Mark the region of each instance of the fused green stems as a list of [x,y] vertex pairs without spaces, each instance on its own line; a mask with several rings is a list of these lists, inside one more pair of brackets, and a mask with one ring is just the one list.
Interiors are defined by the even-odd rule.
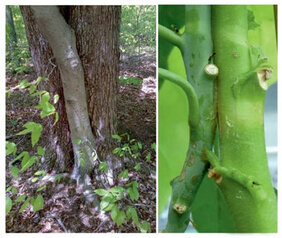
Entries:
[[253,176],[249,176],[234,168],[228,168],[221,166],[217,157],[214,153],[208,150],[205,153],[212,167],[209,172],[209,176],[210,178],[214,178],[217,184],[220,184],[222,180],[225,177],[230,179],[235,182],[239,184],[248,190],[253,197],[253,198],[258,200],[262,200],[266,198],[266,194],[261,184]]
[[235,227],[237,232],[260,233],[277,232],[277,200],[273,188],[267,162],[267,158],[265,146],[264,127],[264,101],[267,87],[266,83],[271,76],[271,69],[262,53],[258,52],[249,45],[248,34],[248,10],[246,5],[216,5],[212,7],[212,28],[214,47],[216,53],[215,62],[219,68],[218,83],[218,117],[220,144],[220,160],[221,166],[215,166],[216,170],[223,175],[222,181],[219,185],[233,216]]
[[196,127],[199,121],[199,105],[197,96],[195,91],[191,84],[186,80],[182,77],[165,69],[159,68],[158,73],[160,78],[162,78],[170,81],[174,83],[183,89],[187,97],[189,106],[189,125],[193,127]]

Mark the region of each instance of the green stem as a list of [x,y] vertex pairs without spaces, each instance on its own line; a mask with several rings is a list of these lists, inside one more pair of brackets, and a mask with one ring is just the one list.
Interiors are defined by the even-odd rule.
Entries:
[[232,168],[229,169],[220,165],[219,161],[216,155],[212,152],[208,150],[205,153],[210,163],[215,171],[215,172],[219,173],[220,176],[223,176],[230,179],[244,187],[248,190],[255,200],[260,200],[260,201],[266,198],[266,194],[263,188],[259,182],[257,182],[258,180],[251,176],[249,176],[243,173],[236,169]]
[[[215,60],[219,69],[218,84],[218,109],[219,125],[221,166],[228,170],[220,170],[228,176],[219,185],[232,212],[237,232],[277,232],[277,210],[276,197],[272,186],[270,174],[267,163],[264,135],[264,109],[265,89],[260,85],[259,75],[253,72],[248,41],[248,14],[246,6],[238,5],[225,5],[212,7],[212,23],[214,47],[216,54]],[[261,187],[266,194],[265,199],[255,199],[248,187],[239,182],[241,179],[237,178],[237,182],[234,182],[234,177],[230,176],[230,171],[237,171],[237,177],[245,177],[241,175],[247,175],[251,178],[259,178],[259,186],[253,187]],[[234,95],[234,84],[240,93],[239,97]]]
[[187,97],[189,106],[189,125],[193,127],[196,127],[199,121],[199,105],[197,96],[195,91],[191,84],[186,80],[182,77],[174,73],[164,69],[160,68],[159,67],[158,72],[159,77],[170,81],[177,85],[183,89]]
[[199,113],[200,119],[198,125],[190,128],[190,142],[188,150],[181,174],[172,181],[172,196],[170,204],[167,224],[165,232],[184,232],[189,222],[189,216],[194,199],[206,171],[207,165],[204,159],[203,150],[205,148],[211,149],[214,137],[216,125],[216,112],[214,106],[214,97],[213,93],[214,81],[205,73],[204,69],[208,62],[209,57],[212,55],[212,47],[210,13],[210,6],[198,5],[190,5],[185,7],[186,19],[186,29],[182,36],[185,41],[184,49],[181,51],[185,66],[187,78],[194,89],[200,102]]
[[175,45],[181,49],[182,51],[184,43],[184,42],[182,38],[173,31],[164,26],[163,26],[159,24],[158,26],[159,36],[165,39],[171,43]]

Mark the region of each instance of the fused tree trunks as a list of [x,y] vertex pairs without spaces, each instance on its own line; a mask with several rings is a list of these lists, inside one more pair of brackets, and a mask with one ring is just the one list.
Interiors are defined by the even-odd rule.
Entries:
[[74,32],[65,21],[58,8],[54,6],[46,7],[48,6],[41,7],[35,6],[37,7],[31,7],[34,13],[37,22],[43,34],[47,39],[51,47],[58,65],[62,81],[67,115],[71,133],[71,138],[74,151],[75,165],[73,175],[78,181],[80,183],[84,183],[86,176],[89,175],[94,167],[94,162],[97,157],[94,147],[94,138],[92,133],[88,115],[84,81],[84,75],[81,62],[76,49],[76,42]]
[[[93,170],[98,161],[94,162],[93,158],[98,158],[107,162],[109,169],[108,181],[113,179],[113,170],[119,163],[112,155],[112,136],[116,131],[116,95],[118,91],[119,61],[119,46],[118,42],[121,8],[117,6],[75,6],[47,7],[40,7],[41,13],[35,16],[34,11],[38,7],[21,7],[22,12],[26,26],[27,35],[34,64],[38,76],[44,76],[50,79],[43,87],[52,95],[56,93],[60,95],[60,100],[57,108],[60,117],[55,129],[51,127],[53,122],[49,122],[48,127],[52,132],[49,137],[52,145],[49,151],[56,151],[50,157],[50,164],[55,164],[54,168],[58,167],[63,169],[75,159],[74,174],[89,174],[94,170],[94,176],[103,183],[108,183],[101,180],[102,176],[98,175],[97,169]],[[84,148],[84,155],[88,154],[88,159],[84,160],[86,156],[78,157],[76,150],[80,151],[81,147],[71,142],[71,137],[73,141],[77,139],[88,145],[88,149]],[[56,9],[52,19],[45,13],[51,9]],[[73,55],[66,58],[63,54],[68,52],[71,48]],[[73,63],[77,61],[80,66],[76,68]],[[62,30],[53,30],[60,26]],[[83,170],[81,164],[86,164]],[[51,25],[56,28],[50,30]],[[91,126],[86,126],[89,121]],[[48,20],[42,19],[48,16]],[[79,103],[79,107],[73,104]],[[113,180],[108,182],[112,184]]]
[[48,119],[43,119],[47,129],[43,132],[43,137],[49,139],[49,143],[46,143],[46,151],[44,163],[43,165],[45,170],[50,171],[54,169],[57,172],[63,172],[70,169],[73,163],[73,156],[68,121],[66,112],[61,78],[60,73],[53,55],[50,45],[40,31],[37,23],[34,18],[34,16],[30,6],[20,6],[26,29],[26,33],[34,67],[38,76],[48,77],[48,82],[42,81],[41,84],[43,89],[49,92],[51,96],[58,94],[60,99],[55,106],[59,114],[59,120],[53,127],[53,122]]

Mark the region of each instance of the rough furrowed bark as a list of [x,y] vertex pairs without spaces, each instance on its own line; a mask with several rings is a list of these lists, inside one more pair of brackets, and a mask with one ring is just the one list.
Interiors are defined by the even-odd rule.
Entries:
[[73,162],[72,146],[70,136],[68,120],[66,113],[64,97],[61,78],[59,70],[56,64],[52,50],[48,42],[41,33],[30,6],[19,6],[25,23],[26,33],[34,67],[38,76],[49,78],[48,82],[42,81],[39,89],[48,91],[52,97],[57,93],[61,99],[55,104],[56,110],[59,114],[59,121],[54,125],[54,121],[47,118],[43,119],[43,123],[48,129],[43,132],[43,138],[48,138],[48,142],[45,146],[45,151],[46,151],[42,165],[45,171],[50,171],[54,170],[59,173],[68,171],[72,168]]
[[[212,47],[210,13],[210,6],[186,6],[186,23],[185,32],[181,36],[172,31],[161,26],[159,32],[160,36],[166,39],[177,46],[181,50],[186,70],[186,74],[189,81],[196,93],[199,103],[199,123],[196,125],[190,125],[190,143],[186,158],[181,174],[171,182],[172,188],[172,195],[169,210],[167,226],[164,232],[184,232],[187,228],[189,221],[190,209],[194,198],[206,170],[207,164],[205,160],[204,151],[207,147],[211,149],[214,137],[216,124],[216,112],[214,107],[213,84],[214,86],[213,77],[205,73],[205,66],[209,63],[209,59],[212,54]],[[189,114],[191,110],[189,106]]]
[[91,129],[88,113],[86,99],[83,70],[80,59],[77,52],[74,32],[65,21],[58,8],[53,6],[43,6],[45,7],[34,6],[32,9],[41,31],[48,41],[51,47],[57,62],[62,80],[67,114],[71,133],[71,138],[74,152],[75,164],[73,176],[78,182],[78,184],[82,184],[85,188],[89,188],[89,175],[97,161],[97,155],[94,146],[94,138]]
[[[77,37],[76,44],[79,56],[82,62],[84,72],[88,109],[92,130],[95,140],[95,148],[98,154],[100,160],[106,161],[108,166],[108,181],[113,186],[113,170],[120,165],[120,160],[116,159],[112,152],[113,146],[112,135],[116,133],[116,113],[119,71],[119,31],[121,10],[121,6],[71,6],[68,13],[69,17],[68,23],[74,30]],[[95,25],[95,30],[92,29]]]
[[[251,48],[248,44],[248,14],[246,6],[212,6],[212,23],[214,46],[216,54],[216,63],[219,69],[218,88],[218,109],[219,125],[220,147],[220,163],[209,154],[209,158],[216,172],[222,175],[222,181],[219,185],[231,210],[235,224],[237,232],[254,232],[258,233],[267,232],[277,232],[277,199],[273,188],[267,163],[264,136],[264,102],[267,85],[267,81],[270,77],[271,73],[271,69],[267,63],[267,59],[257,55],[253,57]],[[255,63],[252,59],[257,59]]]

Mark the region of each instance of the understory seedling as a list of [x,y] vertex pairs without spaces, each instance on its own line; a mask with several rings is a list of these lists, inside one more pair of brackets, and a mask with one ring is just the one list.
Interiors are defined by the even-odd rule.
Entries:
[[[25,129],[17,133],[18,136],[29,134],[31,135],[31,144],[33,148],[37,145],[36,152],[32,155],[27,151],[23,151],[13,159],[9,162],[10,172],[14,179],[18,179],[20,173],[24,172],[34,165],[38,166],[42,157],[45,155],[45,151],[43,147],[37,144],[40,138],[42,134],[43,128],[42,124],[37,122],[29,121],[23,125]],[[29,82],[25,79],[20,82],[16,88],[16,89],[21,90],[28,89],[31,96],[35,97],[39,97],[39,104],[35,108],[40,110],[40,116],[42,119],[49,116],[55,115],[54,124],[56,124],[59,118],[58,113],[55,109],[54,104],[58,103],[59,97],[58,95],[54,95],[52,104],[50,101],[51,96],[50,96],[49,92],[42,90],[38,90],[37,88],[41,81],[46,81],[49,79],[41,77],[38,77],[36,81],[32,83]],[[24,194],[19,196],[13,201],[12,196],[18,193],[17,189],[13,186],[8,187],[6,190],[7,194],[12,193],[6,197],[6,214],[9,213],[13,206],[21,203],[21,208],[17,211],[20,213],[26,209],[30,205],[33,207],[33,213],[43,209],[44,205],[44,200],[43,196],[39,192],[43,190],[47,185],[43,184],[37,188],[35,192],[37,194],[36,197],[28,197]],[[6,141],[6,156],[10,155],[15,156],[17,152],[17,147],[15,143],[10,141]],[[47,173],[43,170],[39,170],[34,173],[34,177],[31,178],[31,182],[35,183],[41,180]],[[10,95],[10,91],[8,95]]]
[[[122,186],[117,186],[113,187],[108,190],[104,189],[97,189],[93,191],[101,197],[100,208],[101,209],[106,212],[109,212],[111,217],[112,221],[116,223],[119,228],[124,222],[128,222],[132,221],[135,226],[142,232],[150,232],[151,230],[149,223],[146,221],[139,221],[138,213],[134,206],[133,202],[139,201],[139,194],[138,187],[139,185],[137,181],[128,181],[129,177],[128,177],[130,170],[128,169],[124,169],[118,174],[119,184],[127,180],[127,183]],[[126,133],[119,135],[115,135],[111,136],[117,141],[120,146],[115,148],[112,153],[118,155],[122,159],[126,157],[134,159],[138,159],[141,154],[141,150],[143,149],[141,142],[135,139],[132,139],[128,133]],[[100,171],[105,173],[109,170],[106,162],[100,162],[99,167]],[[134,170],[139,171],[141,167],[141,163],[139,162],[134,166]],[[148,161],[151,159],[151,151],[146,156],[145,160]],[[155,148],[155,144],[150,145],[153,151]]]

